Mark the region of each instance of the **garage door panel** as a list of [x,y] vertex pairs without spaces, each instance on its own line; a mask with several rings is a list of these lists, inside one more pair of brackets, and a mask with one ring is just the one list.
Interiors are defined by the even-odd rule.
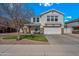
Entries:
[[61,34],[61,28],[55,27],[45,27],[44,30],[44,34]]

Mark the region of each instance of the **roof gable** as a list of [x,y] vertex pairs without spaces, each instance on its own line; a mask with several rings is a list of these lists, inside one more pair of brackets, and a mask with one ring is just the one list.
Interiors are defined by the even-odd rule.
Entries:
[[45,12],[44,12],[39,16],[41,16],[50,12],[56,12],[62,15],[63,15],[65,14],[57,10],[53,9],[54,10],[49,10]]

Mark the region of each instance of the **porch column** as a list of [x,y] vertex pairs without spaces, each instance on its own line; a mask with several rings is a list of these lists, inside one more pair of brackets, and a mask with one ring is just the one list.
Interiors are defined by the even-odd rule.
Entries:
[[31,26],[29,26],[29,33],[31,33]]

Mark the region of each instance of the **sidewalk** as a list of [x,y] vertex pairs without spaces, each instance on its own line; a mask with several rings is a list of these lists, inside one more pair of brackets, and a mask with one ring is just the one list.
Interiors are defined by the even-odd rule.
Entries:
[[79,45],[0,45],[0,56],[78,56],[79,54]]

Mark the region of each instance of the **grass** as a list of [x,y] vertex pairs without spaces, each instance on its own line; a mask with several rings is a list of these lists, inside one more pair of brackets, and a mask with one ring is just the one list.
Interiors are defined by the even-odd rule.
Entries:
[[[31,40],[40,41],[47,42],[48,41],[44,35],[40,34],[35,34],[33,35],[23,35],[19,36],[24,40],[26,39]],[[9,35],[11,36],[4,36],[3,39],[11,40],[9,39],[13,40],[16,40],[17,36],[15,35],[16,36]]]
[[6,35],[8,36],[3,36],[3,39],[16,39],[17,37],[18,36],[8,35],[10,36]]
[[2,39],[6,40],[15,41],[16,41],[17,36],[10,35],[8,36],[7,34],[6,36],[2,36]]
[[46,41],[47,43],[47,40],[45,36],[41,34],[38,34],[34,35],[21,35],[21,38],[32,40],[39,41],[44,41],[45,42]]

